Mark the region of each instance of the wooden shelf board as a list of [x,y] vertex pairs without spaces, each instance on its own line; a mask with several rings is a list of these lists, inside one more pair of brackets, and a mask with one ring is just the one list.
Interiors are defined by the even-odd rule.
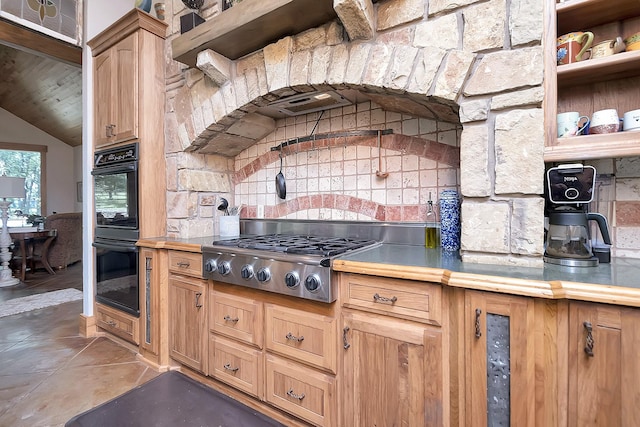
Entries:
[[557,79],[558,87],[565,87],[636,76],[640,75],[640,50],[620,53],[607,57],[592,59],[559,66],[557,68]]
[[552,162],[572,160],[586,160],[619,157],[627,157],[640,155],[640,131],[629,131],[612,134],[591,135],[563,138],[557,140],[555,145],[545,147],[544,154],[544,162]]
[[195,68],[198,53],[203,50],[210,49],[233,60],[260,49],[288,35],[293,35],[334,20],[337,16],[333,8],[333,2],[313,0],[262,0],[258,1],[245,1],[237,4],[176,38],[172,42],[173,59]]
[[562,35],[574,31],[584,31],[595,26],[615,21],[619,21],[640,15],[640,2],[637,0],[617,0],[614,6],[610,0],[571,0],[556,4],[558,35]]

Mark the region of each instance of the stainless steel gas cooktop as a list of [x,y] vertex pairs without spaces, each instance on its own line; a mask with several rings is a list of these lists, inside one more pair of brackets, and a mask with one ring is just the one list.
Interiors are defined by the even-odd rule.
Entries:
[[225,283],[249,287],[282,294],[324,302],[333,302],[337,297],[331,278],[331,262],[336,256],[372,247],[378,244],[377,240],[352,238],[281,234],[269,234],[254,236],[245,236],[233,239],[214,241],[211,246],[203,246],[204,277]]

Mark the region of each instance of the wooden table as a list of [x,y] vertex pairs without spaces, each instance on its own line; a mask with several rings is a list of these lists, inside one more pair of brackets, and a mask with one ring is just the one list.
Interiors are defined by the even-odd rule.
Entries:
[[[50,230],[28,231],[10,231],[11,238],[19,245],[21,257],[21,273],[20,280],[24,282],[27,266],[28,262],[33,272],[37,260],[41,262],[47,271],[51,274],[55,274],[48,261],[48,250],[51,244],[58,234],[55,228]],[[40,241],[44,241],[40,254],[34,254],[35,243]]]

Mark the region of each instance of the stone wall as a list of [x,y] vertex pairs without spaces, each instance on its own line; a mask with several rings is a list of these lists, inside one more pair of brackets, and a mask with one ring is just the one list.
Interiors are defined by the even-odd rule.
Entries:
[[[169,233],[184,237],[214,233],[217,197],[223,195],[236,204],[249,204],[246,214],[260,216],[263,212],[280,217],[376,219],[367,208],[372,203],[411,212],[399,220],[420,220],[429,190],[435,193],[445,188],[459,187],[464,199],[462,207],[462,254],[465,261],[523,265],[541,265],[543,246],[543,158],[544,130],[542,105],[543,55],[541,44],[543,25],[542,2],[534,0],[489,1],[457,0],[385,0],[372,5],[369,1],[334,1],[335,6],[357,11],[348,15],[359,22],[338,21],[289,37],[231,63],[228,81],[221,84],[171,59],[171,40],[179,34],[179,16],[187,12],[179,0],[167,5],[167,16],[171,18],[167,48],[167,160],[169,170],[168,225]],[[329,183],[319,187],[325,173],[318,172],[318,186],[311,189],[308,175],[305,190],[295,197],[310,204],[281,208],[268,183],[280,163],[266,154],[269,147],[299,133],[308,133],[315,116],[279,121],[275,131],[234,158],[205,154],[209,141],[224,134],[236,122],[270,101],[304,91],[329,88],[357,90],[372,100],[332,114],[323,125],[326,129],[353,129],[390,127],[423,143],[424,149],[420,154],[408,153],[398,146],[383,147],[384,156],[394,157],[401,180],[391,174],[382,188],[376,179],[377,151],[370,143],[343,148],[340,158],[336,150],[316,150],[289,156],[286,170],[297,193],[299,176],[328,163]],[[429,148],[440,145],[459,146],[460,167],[456,174],[448,172],[453,165],[434,162]],[[238,182],[239,171],[260,158],[270,161]],[[207,18],[221,12],[219,3],[207,1],[202,14]],[[351,175],[345,173],[345,162],[353,160],[364,168]],[[404,180],[405,173],[418,177],[417,181]],[[363,33],[356,41],[354,28]],[[353,200],[361,206],[351,208]]]

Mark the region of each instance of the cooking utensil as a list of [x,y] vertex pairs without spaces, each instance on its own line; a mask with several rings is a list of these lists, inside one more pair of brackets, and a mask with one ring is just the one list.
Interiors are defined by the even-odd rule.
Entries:
[[280,171],[276,176],[276,188],[277,194],[280,199],[286,199],[286,183],[285,178],[282,172],[282,164],[283,160],[282,153],[280,150]]
[[377,135],[378,160],[378,169],[376,172],[376,176],[385,179],[389,176],[389,172],[383,172],[382,170],[382,166],[381,145],[381,137],[382,131],[378,130]]
[[221,211],[224,211],[225,215],[229,215],[228,205],[228,201],[224,198],[220,198],[221,203],[218,207],[217,209]]

